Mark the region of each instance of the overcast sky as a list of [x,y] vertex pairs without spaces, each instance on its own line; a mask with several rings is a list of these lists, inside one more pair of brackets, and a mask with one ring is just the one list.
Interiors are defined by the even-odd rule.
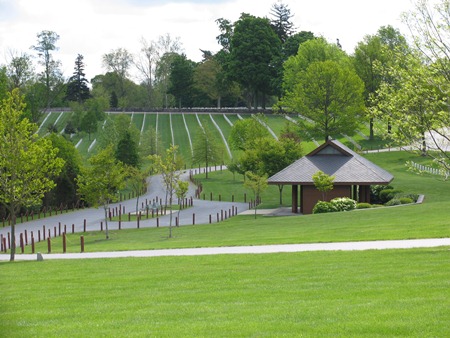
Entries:
[[[200,62],[202,56],[200,49],[216,52],[221,48],[216,41],[216,37],[219,33],[215,19],[225,18],[235,22],[243,12],[256,16],[270,17],[270,9],[277,0],[109,0],[0,0],[0,64],[5,64],[8,60],[9,50],[33,54],[29,47],[37,43],[36,35],[43,30],[50,30],[55,32],[61,37],[57,44],[59,50],[54,53],[54,58],[62,62],[62,69],[66,78],[72,74],[76,56],[81,53],[84,57],[86,76],[90,80],[93,76],[106,72],[102,67],[102,55],[118,48],[125,48],[132,53],[137,53],[140,48],[140,41],[142,37],[150,41],[168,33],[174,38],[179,37],[184,51],[189,59]],[[412,10],[411,0],[283,0],[293,15],[292,21],[296,27],[297,31],[306,30],[325,37],[330,43],[339,39],[342,46],[348,53],[352,53],[356,45],[366,34],[375,34],[379,27],[389,25],[399,28],[403,34],[407,33],[400,19],[401,13]]]

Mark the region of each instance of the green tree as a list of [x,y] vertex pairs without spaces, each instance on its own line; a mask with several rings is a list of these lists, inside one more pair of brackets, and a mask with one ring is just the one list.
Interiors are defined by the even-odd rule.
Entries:
[[[217,164],[220,160],[222,150],[217,140],[214,135],[208,127],[205,124],[202,129],[197,133],[193,143],[193,153],[192,162],[195,164],[205,164],[206,169],[213,163]],[[208,179],[208,168],[206,171],[206,179]]]
[[244,181],[244,186],[252,191],[254,195],[255,207],[255,213],[254,215],[256,220],[257,212],[257,206],[260,202],[261,198],[261,194],[264,192],[268,185],[267,180],[269,178],[265,174],[261,176],[253,173],[251,172],[246,172],[245,176],[248,178]]
[[[166,151],[165,156],[153,155],[148,158],[153,161],[155,170],[162,175],[164,185],[166,192],[165,205],[172,209],[173,201],[173,197],[176,190],[177,185],[180,178],[180,173],[179,171],[181,168],[180,164],[177,160],[177,156],[178,146],[172,145]],[[169,238],[172,238],[172,212],[170,212],[169,225]]]
[[[444,150],[437,153],[431,151],[429,155],[448,167],[448,161],[450,157],[445,150],[445,146],[438,139],[449,139],[445,135],[445,128],[450,124],[450,118],[447,107],[447,98],[434,84],[441,82],[445,87],[446,81],[435,65],[426,65],[417,53],[404,56],[400,53],[397,58],[397,66],[391,67],[389,71],[391,77],[396,79],[398,85],[393,87],[391,83],[383,82],[378,90],[376,104],[373,108],[374,115],[383,120],[388,120],[394,126],[388,136],[400,144],[412,145],[424,156],[428,155],[428,146],[435,150]],[[426,139],[427,135],[431,135],[430,140],[436,140],[436,147],[427,144]]]
[[276,71],[273,66],[273,60],[280,54],[281,48],[281,41],[271,27],[269,19],[255,17],[244,13],[234,25],[234,31],[231,38],[230,49],[230,54],[227,66],[227,70],[231,78],[240,84],[249,94],[248,107],[252,108],[252,100],[255,107],[258,105],[258,92],[262,95],[261,103],[263,108],[265,108],[267,95],[271,95],[274,91],[271,80],[276,76]]
[[32,63],[31,56],[25,53],[21,53],[20,55],[12,55],[9,63],[7,67],[7,72],[10,83],[10,89],[19,88],[23,90],[26,86],[30,84],[34,76],[34,68]]
[[95,207],[103,206],[104,211],[105,231],[106,239],[109,239],[108,220],[108,211],[110,203],[116,201],[118,197],[118,191],[124,187],[126,174],[122,163],[117,161],[114,156],[114,151],[111,145],[90,158],[88,166],[81,168],[81,174],[77,177],[78,192],[83,200]]
[[136,196],[136,203],[135,212],[138,217],[139,211],[139,200],[144,191],[147,187],[147,183],[146,179],[148,175],[143,171],[133,166],[126,166],[125,170],[126,174],[126,178],[128,186],[135,192]]
[[85,58],[79,53],[75,61],[74,72],[72,76],[68,81],[66,92],[66,99],[70,101],[75,101],[81,104],[83,102],[91,97],[90,91],[87,85],[89,81],[85,78],[83,58]]
[[22,207],[28,207],[40,204],[45,192],[51,190],[55,185],[52,178],[59,174],[64,164],[64,160],[57,157],[58,150],[52,146],[51,141],[45,138],[38,138],[36,132],[37,126],[23,117],[24,109],[23,97],[19,93],[19,89],[15,89],[8,94],[7,98],[3,99],[0,106],[0,133],[1,137],[0,148],[0,202],[4,204],[11,217],[11,249],[10,260],[14,262],[16,247],[15,230],[16,216]]
[[183,201],[186,197],[189,187],[189,182],[187,181],[183,181],[179,180],[177,183],[175,191],[175,193],[178,199],[179,210],[178,211],[178,219],[180,219],[180,214],[182,207],[182,203]]
[[178,108],[187,107],[192,107],[193,99],[194,71],[195,67],[195,63],[192,61],[187,59],[184,54],[180,55],[176,54],[174,57],[171,64],[170,78],[170,84],[168,89],[168,93],[173,95],[176,99],[178,103]]
[[48,138],[51,142],[53,147],[58,149],[58,153],[57,157],[64,160],[64,165],[59,175],[55,176],[54,181],[56,185],[54,188],[45,195],[44,203],[47,205],[56,205],[64,204],[68,205],[76,203],[77,199],[76,178],[80,171],[82,161],[79,153],[72,142],[68,140],[64,137],[53,132]]
[[312,177],[315,186],[322,194],[322,198],[324,202],[326,200],[327,192],[332,190],[334,186],[333,181],[334,183],[335,176],[330,176],[319,170],[319,171],[315,173]]
[[50,107],[51,102],[55,99],[57,90],[59,88],[62,81],[62,73],[60,69],[60,62],[53,59],[52,52],[58,49],[56,45],[60,37],[58,34],[52,31],[47,31],[45,30],[37,34],[38,41],[36,45],[31,47],[33,50],[37,51],[40,59],[39,63],[44,67],[44,69],[40,76],[41,80],[45,85],[46,90],[45,95],[46,108]]
[[134,167],[139,168],[140,162],[139,154],[138,149],[138,145],[132,138],[130,131],[126,131],[123,137],[118,142],[115,154],[116,159],[127,165]]
[[129,70],[132,64],[133,60],[133,55],[123,48],[119,48],[103,55],[103,65],[107,70],[116,74],[118,80],[119,88],[119,99],[124,98],[126,93],[126,89],[125,82],[128,76]]
[[259,121],[265,122],[265,117],[261,114],[257,114],[256,117],[249,118],[237,121],[233,126],[230,132],[228,140],[229,144],[232,149],[240,150],[244,150],[253,149],[257,148],[262,139],[270,135],[268,129]]
[[282,43],[284,44],[289,37],[295,32],[294,24],[291,21],[292,15],[290,10],[286,4],[281,2],[279,3],[274,3],[271,8],[270,13],[273,18],[270,22],[272,27]]

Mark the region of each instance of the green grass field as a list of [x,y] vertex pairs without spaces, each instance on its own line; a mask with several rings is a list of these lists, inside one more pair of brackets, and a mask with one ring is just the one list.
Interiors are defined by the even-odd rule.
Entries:
[[434,249],[351,252],[332,252],[184,257],[97,259],[90,260],[1,263],[2,303],[0,320],[1,336],[6,337],[143,337],[283,337],[301,336],[310,337],[338,336],[345,337],[382,337],[386,336],[421,337],[444,337],[448,335],[450,312],[448,293],[450,285],[450,262],[447,249]]

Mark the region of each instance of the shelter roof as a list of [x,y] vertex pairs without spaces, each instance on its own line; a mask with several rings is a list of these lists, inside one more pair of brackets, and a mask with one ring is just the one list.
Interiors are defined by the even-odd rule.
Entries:
[[336,140],[329,140],[308,154],[274,175],[268,179],[268,184],[280,184],[289,185],[293,184],[302,185],[309,185],[314,184],[312,176],[320,170],[326,174],[331,176],[335,176],[334,185],[362,185],[387,184],[391,182],[393,178],[392,174],[371,162]]

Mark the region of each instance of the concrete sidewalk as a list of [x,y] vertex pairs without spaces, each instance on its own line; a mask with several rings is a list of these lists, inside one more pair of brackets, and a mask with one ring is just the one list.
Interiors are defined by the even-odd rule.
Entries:
[[[44,260],[59,259],[84,259],[107,258],[140,257],[186,256],[214,255],[225,254],[254,254],[277,253],[307,252],[310,251],[355,251],[372,250],[395,249],[428,248],[446,246],[450,246],[450,238],[437,238],[433,239],[397,240],[349,242],[323,243],[301,244],[268,245],[254,246],[219,247],[153,250],[127,251],[105,252],[76,253],[56,254],[42,254]],[[16,261],[28,261],[37,260],[37,254],[17,254],[15,257]],[[10,256],[6,254],[0,254],[0,261],[8,261]]]

